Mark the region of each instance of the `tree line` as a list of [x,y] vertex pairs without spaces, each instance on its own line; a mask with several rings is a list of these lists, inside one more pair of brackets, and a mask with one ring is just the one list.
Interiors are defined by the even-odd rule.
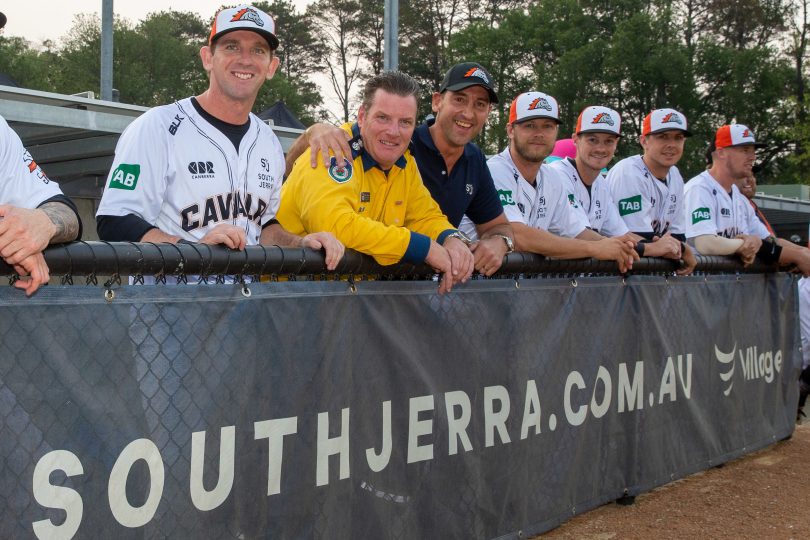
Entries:
[[[530,89],[541,90],[558,98],[562,122],[560,138],[568,136],[582,107],[598,103],[615,108],[622,114],[624,136],[617,153],[623,157],[637,152],[642,119],[653,108],[671,106],[685,113],[695,136],[688,141],[681,168],[687,178],[703,169],[706,144],[719,125],[735,121],[748,125],[768,147],[760,153],[760,183],[810,183],[810,123],[806,93],[808,0],[439,0],[400,0],[399,29],[399,67],[420,81],[425,95],[420,104],[420,119],[430,112],[429,95],[437,89],[445,71],[457,61],[476,60],[489,68],[501,98],[478,142],[491,154],[505,146],[509,102],[516,94]],[[263,88],[256,102],[257,113],[280,99],[306,123],[321,120],[340,122],[353,119],[363,81],[383,69],[383,2],[379,0],[317,0],[301,12],[288,0],[254,2],[275,17],[281,42],[279,74]],[[114,84],[124,102],[150,106],[166,103],[201,91],[208,85],[197,55],[212,23],[191,12],[161,11],[135,23],[121,18],[115,20]],[[100,22],[96,16],[77,16],[70,31],[56,42],[32,44],[19,37],[0,37],[0,69],[24,87],[66,93],[99,89]],[[338,101],[331,107],[327,94]],[[327,93],[318,84],[330,86]]]

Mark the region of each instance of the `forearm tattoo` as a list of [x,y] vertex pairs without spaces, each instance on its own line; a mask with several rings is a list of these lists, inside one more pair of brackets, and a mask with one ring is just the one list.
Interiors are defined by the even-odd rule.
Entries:
[[73,210],[66,205],[58,202],[49,202],[40,207],[46,214],[55,226],[57,230],[55,235],[51,238],[51,243],[58,243],[71,241],[77,238],[79,229],[79,225],[77,217]]

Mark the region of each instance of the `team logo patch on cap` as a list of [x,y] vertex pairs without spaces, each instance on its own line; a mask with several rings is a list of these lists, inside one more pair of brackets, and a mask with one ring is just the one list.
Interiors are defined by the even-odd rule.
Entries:
[[615,123],[613,119],[610,114],[604,112],[596,115],[592,120],[591,124],[606,124],[613,127]]
[[353,169],[351,163],[344,159],[344,164],[338,165],[335,157],[332,156],[328,170],[330,177],[338,183],[344,183],[351,179],[353,175]]
[[676,112],[671,112],[665,116],[661,119],[661,123],[675,123],[679,125],[684,124],[681,118]]
[[548,111],[552,111],[552,108],[548,101],[543,97],[538,97],[533,100],[528,106],[528,110],[532,110],[543,109]]
[[231,22],[244,21],[248,21],[252,22],[258,26],[263,27],[264,23],[261,19],[259,15],[254,9],[248,8],[243,8],[234,14],[230,21]]
[[467,71],[464,75],[465,78],[470,77],[477,77],[482,79],[488,84],[490,82],[486,74],[481,68],[473,67]]

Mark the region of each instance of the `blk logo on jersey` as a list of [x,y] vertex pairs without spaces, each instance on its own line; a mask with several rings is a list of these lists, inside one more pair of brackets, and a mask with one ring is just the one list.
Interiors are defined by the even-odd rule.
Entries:
[[641,195],[638,195],[624,199],[618,201],[619,211],[621,216],[623,216],[635,213],[641,211],[642,207],[641,202]]
[[140,172],[140,164],[124,164],[122,163],[116,168],[112,174],[109,186],[110,189],[134,190],[136,187]]
[[258,14],[254,9],[250,8],[245,8],[238,11],[232,18],[230,22],[244,21],[248,21],[252,22],[258,26],[263,27],[264,23]]
[[709,208],[705,207],[701,207],[693,211],[691,216],[692,218],[692,225],[702,221],[711,220],[711,214]]
[[721,210],[720,212],[722,216],[730,216],[731,214],[731,212],[729,208],[721,208]]
[[267,202],[249,193],[244,195],[240,192],[231,192],[208,197],[202,205],[194,204],[187,207],[181,211],[181,227],[188,232],[223,221],[235,220],[242,216],[259,224],[261,218],[268,206]]
[[214,178],[215,174],[214,169],[214,164],[209,161],[205,162],[201,161],[191,162],[188,165],[188,171],[192,174],[192,178],[195,179]]
[[178,115],[175,115],[175,117],[173,121],[169,127],[168,130],[172,135],[175,135],[180,125],[184,119],[186,117]]

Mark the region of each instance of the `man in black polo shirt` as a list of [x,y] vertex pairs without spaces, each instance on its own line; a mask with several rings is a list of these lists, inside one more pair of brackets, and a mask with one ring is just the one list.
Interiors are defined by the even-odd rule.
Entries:
[[[502,264],[503,256],[513,250],[513,233],[504,213],[482,151],[471,141],[483,128],[493,103],[499,102],[489,73],[477,63],[467,62],[453,66],[446,74],[438,92],[432,95],[432,107],[435,117],[417,128],[411,140],[411,148],[424,183],[453,226],[458,227],[465,213],[475,224],[480,241],[470,247],[474,253],[476,271],[491,276]],[[307,129],[287,153],[287,170],[309,144],[311,148],[310,159],[314,168],[318,151],[329,161],[330,151],[339,161],[342,157],[351,155],[344,130],[325,124],[317,124]]]

